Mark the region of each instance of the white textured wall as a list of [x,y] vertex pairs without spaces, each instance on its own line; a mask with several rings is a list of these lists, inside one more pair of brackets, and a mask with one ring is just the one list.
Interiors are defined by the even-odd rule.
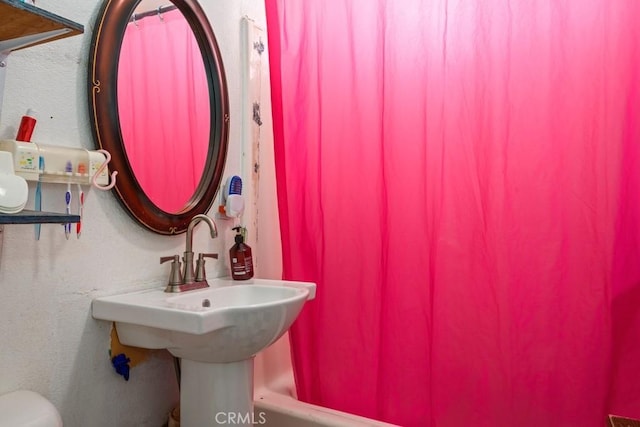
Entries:
[[[33,225],[5,225],[3,250],[0,259],[0,394],[18,389],[29,389],[39,392],[52,401],[59,410],[67,427],[134,426],[161,426],[166,420],[166,414],[179,397],[171,359],[166,352],[157,352],[150,361],[133,369],[130,381],[126,382],[111,369],[107,353],[110,324],[90,318],[91,298],[157,285],[167,279],[168,265],[159,265],[159,257],[183,252],[185,236],[167,237],[154,234],[135,224],[122,209],[112,194],[91,189],[86,197],[82,238],[66,240],[61,225],[43,225],[40,242],[34,240]],[[99,0],[38,0],[38,6],[83,24],[85,34],[16,52],[10,54],[0,127],[0,138],[13,138],[22,113],[29,107],[38,110],[39,119],[32,139],[36,142],[74,147],[94,148],[89,125],[86,77],[91,33],[99,6]],[[231,114],[230,146],[226,176],[241,171],[241,125],[240,20],[246,14],[259,23],[265,22],[263,0],[203,0],[201,4],[209,17],[221,47],[229,86]],[[194,247],[199,251],[226,253],[232,242],[227,223],[218,222],[222,236],[215,240],[206,239],[204,230],[196,230]],[[63,211],[64,186],[49,184],[44,187],[43,210]],[[273,188],[267,187],[261,201],[272,199],[264,210],[269,217],[265,230],[273,237],[277,236]],[[207,263],[209,276],[225,274],[224,266],[212,260]],[[276,257],[265,271],[271,276],[277,275]]]

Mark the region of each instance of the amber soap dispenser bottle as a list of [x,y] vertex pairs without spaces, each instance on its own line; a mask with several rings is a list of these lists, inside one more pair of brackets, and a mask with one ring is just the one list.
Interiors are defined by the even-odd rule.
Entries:
[[234,280],[247,280],[253,277],[253,267],[251,247],[244,243],[243,228],[239,226],[233,228],[236,232],[235,239],[235,243],[229,251],[231,267],[231,275]]

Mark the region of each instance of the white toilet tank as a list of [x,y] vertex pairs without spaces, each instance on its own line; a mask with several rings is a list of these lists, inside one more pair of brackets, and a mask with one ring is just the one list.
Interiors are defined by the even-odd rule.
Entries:
[[31,391],[21,390],[6,394],[0,396],[0,427],[61,427],[63,424],[60,416],[57,410],[52,403],[39,394]]

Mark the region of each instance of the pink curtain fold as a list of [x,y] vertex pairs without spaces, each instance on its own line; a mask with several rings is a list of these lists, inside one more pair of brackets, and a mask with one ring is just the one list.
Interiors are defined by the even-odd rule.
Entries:
[[161,17],[153,15],[128,24],[119,55],[118,72],[118,111],[123,139],[129,162],[145,194],[160,208],[167,212],[177,212],[183,209],[199,183],[207,156],[210,136],[210,115],[208,82],[199,46],[187,21],[179,10],[161,12]]
[[298,394],[304,401],[406,426],[603,426],[607,412],[640,417],[640,26],[640,3],[633,0],[485,0],[481,2],[447,0],[266,0],[284,278],[317,282],[317,299],[309,302],[290,333]]

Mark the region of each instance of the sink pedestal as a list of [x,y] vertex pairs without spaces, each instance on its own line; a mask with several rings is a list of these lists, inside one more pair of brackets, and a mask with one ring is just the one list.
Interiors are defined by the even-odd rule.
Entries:
[[315,297],[315,283],[255,279],[239,282],[226,278],[209,279],[210,287],[175,294],[164,292],[165,286],[136,292],[97,298],[92,301],[92,314],[94,318],[116,323],[120,342],[126,345],[150,349],[167,349],[172,355],[181,359],[181,427],[243,426],[248,427],[264,424],[264,417],[253,417],[253,357],[284,334],[296,319],[306,301]]
[[181,419],[180,426],[185,427],[239,426],[248,427],[254,425],[253,406],[253,358],[245,360],[226,363],[206,363],[189,360],[181,359],[181,389],[180,393]]

